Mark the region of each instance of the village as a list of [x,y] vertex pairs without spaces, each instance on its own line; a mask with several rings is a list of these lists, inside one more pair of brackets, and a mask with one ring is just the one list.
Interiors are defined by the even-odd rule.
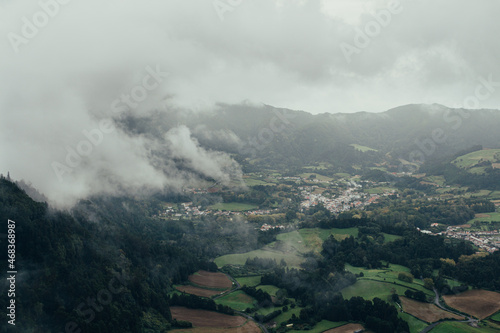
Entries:
[[500,235],[499,230],[487,231],[470,231],[465,229],[461,226],[450,226],[443,234],[449,238],[453,238],[466,240],[471,242],[478,247],[490,253],[500,250]]
[[[377,202],[381,196],[386,196],[395,194],[395,190],[391,190],[387,189],[380,193],[366,193],[366,185],[365,186],[353,180],[341,179],[336,182],[305,177],[278,176],[273,178],[278,182],[285,181],[295,183],[291,186],[290,196],[300,196],[299,212],[304,213],[310,208],[321,204],[333,214],[337,214],[354,209],[362,209],[367,206]],[[279,208],[260,208],[244,210],[238,209],[220,209],[215,205],[196,205],[192,202],[185,202],[176,204],[170,204],[153,217],[176,220],[195,217],[212,216],[243,216],[252,217],[278,214],[283,213]],[[185,192],[195,195],[212,194],[220,192],[220,189],[213,187],[208,188],[187,188]],[[268,223],[263,223],[260,228],[261,231],[267,231],[275,229],[285,229],[284,225],[271,225]],[[380,185],[369,181],[368,187]]]
[[[319,187],[315,185],[311,186],[298,187],[304,200],[301,203],[301,211],[307,210],[311,207],[319,204],[323,204],[323,206],[331,212],[336,214],[356,208],[361,209],[366,206],[376,202],[380,198],[380,194],[370,194],[362,192],[362,186],[352,181],[348,182],[349,187],[336,196],[334,195],[326,196],[322,194],[325,192],[319,193],[317,192]],[[394,194],[394,190],[387,191],[382,194],[384,196]]]
[[[458,226],[448,226],[445,232],[434,233],[428,230],[423,230],[416,228],[422,233],[434,236],[441,235],[450,238],[465,240],[472,242],[476,246],[490,253],[500,250],[500,234],[499,230],[485,231],[480,231],[468,230],[470,227],[470,225],[462,225]],[[430,226],[433,227],[437,227],[437,223]]]

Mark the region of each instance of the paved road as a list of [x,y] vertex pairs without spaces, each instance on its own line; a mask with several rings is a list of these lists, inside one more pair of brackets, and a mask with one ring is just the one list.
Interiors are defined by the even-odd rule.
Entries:
[[230,290],[216,296],[212,297],[213,300],[215,300],[219,298],[227,295],[240,289],[241,289],[241,287],[240,283],[228,274],[224,273],[234,284],[237,287]]
[[[461,322],[477,325],[478,320],[475,319],[471,317],[470,317],[465,316],[469,319],[467,320],[460,321],[454,320],[445,320],[431,324],[421,331],[419,332],[422,333],[426,333],[430,331],[442,322],[446,321],[450,321]],[[457,315],[460,316],[464,317],[464,315],[460,313],[455,312],[442,306],[439,299],[439,294],[435,287],[433,290],[434,290],[435,295],[434,304],[443,310]]]
[[253,321],[261,328],[264,333],[269,333],[266,327],[262,324],[256,321],[254,318],[243,312],[235,311],[235,313],[237,313],[242,316],[248,319]]
[[[236,287],[220,295],[214,297],[211,299],[215,300],[221,297],[225,296],[238,290],[241,289],[241,285],[238,281],[228,274],[224,273],[235,285]],[[249,315],[243,312],[237,311],[234,312],[248,319],[253,321],[261,328],[264,333],[269,333],[266,327],[262,324]]]

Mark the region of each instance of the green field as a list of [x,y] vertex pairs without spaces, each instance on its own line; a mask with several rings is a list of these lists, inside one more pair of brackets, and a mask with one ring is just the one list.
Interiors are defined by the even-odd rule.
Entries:
[[262,290],[266,292],[272,296],[276,296],[276,294],[279,289],[279,288],[273,285],[261,285],[257,287],[257,289]]
[[315,175],[317,180],[322,181],[332,181],[333,179],[329,177],[325,176],[315,173],[302,173],[304,174],[300,174],[299,176],[308,180],[311,175]]
[[244,181],[246,185],[250,187],[255,186],[261,185],[264,186],[272,186],[276,185],[275,183],[267,182],[259,179],[249,178],[244,178]]
[[357,150],[363,152],[372,151],[376,151],[378,150],[368,147],[357,144],[351,144],[349,145],[353,147]]
[[424,180],[429,182],[434,183],[440,186],[444,186],[445,182],[445,180],[444,176],[427,176],[429,177],[425,177]]
[[481,333],[498,332],[498,329],[492,328],[493,327],[484,326],[480,328],[474,328],[470,326],[466,323],[454,322],[443,322],[430,331],[432,333]]
[[384,235],[384,243],[388,243],[402,238],[402,236],[394,235],[385,233],[381,233]]
[[261,249],[240,254],[235,254],[225,255],[217,258],[213,261],[220,267],[223,267],[225,265],[239,265],[243,266],[248,258],[252,258],[252,259],[256,257],[270,259],[275,259],[278,264],[283,258],[286,262],[289,267],[293,267],[300,268],[300,265],[305,259],[295,252],[291,253],[286,253],[281,251],[277,251],[266,248]]
[[238,311],[245,311],[247,308],[252,307],[255,301],[254,299],[246,294],[242,291],[236,291],[215,300],[215,304],[221,304],[232,308]]
[[243,286],[245,285],[251,287],[259,285],[261,281],[261,276],[259,275],[260,276],[239,277],[235,279],[241,284],[239,285]]
[[458,281],[449,279],[445,279],[445,280],[449,286],[453,288],[453,287],[457,287],[461,285],[462,285],[462,283]]
[[350,236],[358,237],[358,229],[354,228],[340,229],[336,228],[328,229],[310,228],[300,229],[300,230],[277,235],[277,241],[271,243],[258,250],[251,251],[246,253],[238,254],[232,254],[219,257],[215,259],[215,263],[220,267],[230,264],[233,265],[244,265],[247,259],[257,257],[262,258],[275,259],[278,265],[283,258],[289,267],[294,267],[298,268],[304,260],[303,253],[314,251],[318,253],[322,250],[322,242],[332,235],[338,240],[342,240]]
[[404,320],[408,323],[410,329],[410,333],[418,333],[428,326],[428,324],[406,313],[400,312],[398,310],[398,316]]
[[491,319],[495,320],[496,321],[500,322],[500,312],[497,313],[492,316],[491,315]]
[[345,178],[349,179],[351,176],[350,174],[346,173],[336,173],[335,175],[341,178]]
[[473,195],[470,196],[475,197],[482,197],[490,195],[490,193],[493,191],[485,190],[481,190],[479,191],[471,194]]
[[386,192],[394,190],[392,189],[394,188],[384,187],[373,187],[375,188],[370,188],[366,190],[365,191],[370,194],[382,194]]
[[[449,187],[439,188],[435,191],[438,193],[442,194],[453,193],[457,193],[461,192],[462,193],[468,190],[468,187],[454,187],[453,186]],[[469,193],[466,194],[470,195]]]
[[355,274],[359,274],[362,272],[364,276],[359,278],[355,284],[344,289],[341,291],[345,298],[350,298],[354,296],[360,296],[367,299],[372,299],[376,297],[386,300],[390,295],[392,290],[396,291],[399,295],[403,295],[406,289],[419,290],[424,292],[428,297],[432,297],[433,292],[424,288],[422,280],[414,279],[412,283],[404,282],[398,279],[399,272],[410,272],[409,268],[403,266],[391,264],[390,265],[389,269],[375,269],[369,270],[364,268],[351,266],[347,264],[345,269]]
[[342,326],[348,323],[346,322],[333,322],[325,320],[322,320],[322,321],[318,323],[310,330],[292,330],[289,332],[306,333],[320,333],[330,329]]
[[495,191],[491,192],[488,196],[488,199],[496,200],[500,200],[500,191]]
[[489,217],[479,217],[469,221],[468,223],[477,222],[475,221],[483,222],[487,223],[495,221],[500,221],[500,213],[498,212],[494,212],[496,213],[483,213]]
[[486,150],[482,150],[473,152],[459,157],[455,159],[452,163],[458,167],[464,169],[469,169],[469,171],[477,165],[481,160],[493,162],[496,162],[500,160],[500,149],[490,149]]
[[290,309],[286,312],[281,313],[281,314],[273,319],[278,325],[279,326],[281,322],[286,322],[291,319],[292,315],[295,314],[297,318],[298,317],[300,316],[300,312],[302,309],[302,307],[299,307],[297,306],[293,309],[290,308],[290,306],[288,306],[289,308]]
[[375,281],[367,280],[358,280],[355,284],[345,288],[341,292],[345,300],[357,296],[359,296],[367,300],[371,300],[377,297],[387,302],[393,290],[399,295],[404,295],[404,293],[408,288],[393,284]]
[[285,243],[290,248],[292,248],[301,253],[313,251],[318,253],[321,252],[323,242],[332,234],[336,239],[340,241],[351,236],[357,237],[359,232],[357,228],[348,228],[344,229],[334,228],[330,229],[310,228],[305,228],[297,231],[281,234],[277,236],[277,239]]
[[208,208],[212,210],[229,211],[244,211],[253,210],[258,208],[258,206],[250,204],[242,203],[231,202],[229,203],[220,203],[213,205],[209,206]]

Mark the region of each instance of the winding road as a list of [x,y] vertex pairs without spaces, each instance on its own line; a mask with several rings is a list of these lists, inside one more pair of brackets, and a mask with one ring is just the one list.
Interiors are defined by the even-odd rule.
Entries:
[[[426,333],[430,331],[442,322],[449,321],[468,323],[472,326],[477,326],[478,320],[473,318],[469,316],[465,316],[468,320],[459,321],[457,320],[445,320],[439,321],[428,326],[419,333]],[[434,304],[440,308],[441,309],[459,316],[465,317],[461,313],[455,312],[441,305],[439,298],[439,294],[435,287],[433,288],[435,295]]]
[[[228,274],[224,273],[234,284],[235,288],[216,296],[212,298],[214,300],[227,295],[241,289],[241,285],[238,281]],[[263,324],[259,322],[249,315],[243,312],[237,311],[234,312],[238,314],[249,320],[251,320],[255,322],[264,333],[269,333],[267,329]]]

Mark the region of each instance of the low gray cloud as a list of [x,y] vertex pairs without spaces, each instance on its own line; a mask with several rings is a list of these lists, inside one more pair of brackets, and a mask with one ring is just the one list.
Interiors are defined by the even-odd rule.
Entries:
[[[473,93],[479,78],[491,76],[495,82],[500,81],[500,69],[496,64],[500,48],[494,37],[500,29],[500,21],[494,16],[500,9],[499,1],[470,2],[465,0],[423,1],[400,0],[401,9],[348,63],[340,47],[342,43],[353,43],[356,33],[375,20],[377,14],[389,7],[392,0],[306,1],[261,0],[236,2],[220,18],[213,1],[109,0],[3,1],[0,13],[0,170],[31,182],[52,200],[67,205],[82,197],[97,193],[114,193],[136,189],[160,189],[171,186],[178,188],[193,179],[204,178],[227,180],[235,166],[227,155],[203,149],[192,136],[208,141],[222,136],[237,141],[229,132],[209,133],[198,127],[193,133],[173,123],[164,137],[134,134],[117,125],[127,116],[147,118],[154,112],[193,110],[198,112],[212,109],[218,103],[234,104],[246,101],[314,112],[380,111],[403,104],[425,102],[454,106]],[[53,169],[53,161],[66,165],[68,149],[75,149],[86,138],[83,132],[99,129],[103,120],[109,120],[117,129],[104,135],[103,141],[60,179]],[[148,67],[168,73],[157,87],[147,91],[147,97],[135,106],[116,113],[114,101],[135,91],[138,97]],[[497,108],[500,97],[496,92],[480,106]],[[179,169],[176,160],[182,160],[191,173]]]

